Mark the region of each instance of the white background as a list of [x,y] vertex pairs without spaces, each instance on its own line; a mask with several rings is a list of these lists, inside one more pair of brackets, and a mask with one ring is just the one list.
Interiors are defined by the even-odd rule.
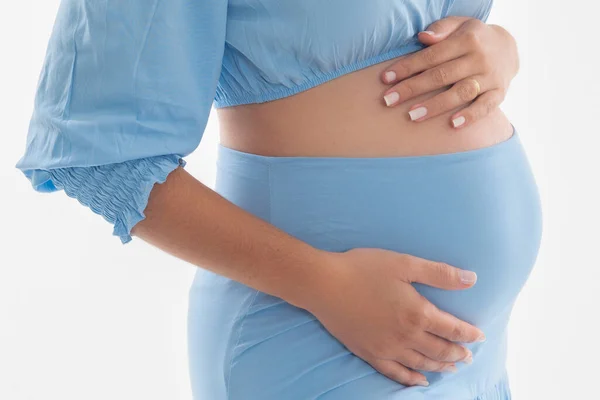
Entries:
[[[0,14],[1,74],[0,193],[0,398],[8,400],[43,399],[79,400],[112,399],[191,399],[186,356],[186,292],[196,269],[137,240],[124,247],[112,234],[112,226],[62,193],[37,194],[14,165],[22,153],[38,76],[59,0],[21,0],[3,3]],[[590,2],[497,0],[488,22],[504,26],[518,39],[522,67],[502,107],[516,127],[525,146],[541,192],[544,215],[544,236],[536,268],[517,302],[510,327],[509,373],[515,400],[599,398],[596,388],[600,351],[597,332],[600,300],[599,224],[600,220],[600,140],[600,104],[598,24]],[[188,159],[188,170],[211,187],[214,183],[214,160],[218,126],[214,112],[199,149]]]

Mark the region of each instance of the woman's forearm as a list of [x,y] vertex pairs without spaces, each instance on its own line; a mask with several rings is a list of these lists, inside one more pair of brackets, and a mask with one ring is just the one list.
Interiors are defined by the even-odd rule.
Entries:
[[165,183],[154,185],[145,211],[146,217],[133,228],[132,234],[157,247],[181,259],[264,292],[281,298],[301,308],[324,280],[325,269],[330,253],[313,247],[235,205],[197,180],[182,168],[178,168],[169,175]]

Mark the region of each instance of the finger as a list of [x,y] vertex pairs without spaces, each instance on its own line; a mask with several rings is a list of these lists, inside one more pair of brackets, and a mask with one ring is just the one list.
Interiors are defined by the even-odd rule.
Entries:
[[[441,114],[452,110],[470,103],[482,92],[487,91],[487,86],[483,77],[477,76],[464,79],[456,83],[449,89],[421,103],[413,105],[408,112],[411,120],[416,121],[423,121]],[[479,88],[478,86],[473,79],[477,79],[479,83]]]
[[457,370],[456,366],[451,361],[450,363],[437,361],[425,356],[419,352],[407,349],[395,360],[403,365],[414,370],[437,372],[456,372]]
[[438,309],[437,312],[434,311],[430,313],[429,323],[426,331],[444,339],[454,342],[461,342],[466,343],[477,342],[481,342],[485,340],[485,334],[478,328],[465,322],[446,312]]
[[460,35],[456,37],[452,37],[423,49],[404,56],[394,63],[383,72],[382,77],[383,82],[389,84],[398,82],[416,74],[465,55],[470,52],[471,49],[465,45]]
[[407,386],[412,386],[417,385],[424,386],[428,386],[429,384],[425,376],[419,372],[413,371],[395,361],[378,359],[374,361],[368,361],[371,366],[388,378]]
[[454,32],[467,20],[472,17],[454,16],[449,16],[439,20],[438,20],[428,26],[425,31],[420,32],[418,35],[419,40],[424,44],[431,45],[445,39]]
[[[411,283],[417,282],[442,289],[449,290],[459,290],[471,287],[475,284],[477,277],[475,272],[460,269],[442,262],[433,261],[411,256],[408,262],[407,267],[404,271],[406,280]],[[401,262],[406,263],[405,258]]]
[[433,360],[449,363],[461,362],[462,361],[469,363],[472,361],[472,352],[465,347],[456,343],[448,341],[425,331],[421,336],[420,334],[415,345],[414,350]]
[[[393,106],[399,104],[404,101],[425,93],[428,93],[438,89],[455,83],[467,77],[472,76],[479,72],[479,67],[477,63],[472,61],[471,57],[462,57],[434,67],[415,76],[402,81],[385,92],[384,97],[388,106]],[[398,94],[391,98],[389,95],[394,92]]]
[[470,105],[451,116],[451,123],[453,127],[458,129],[469,125],[481,119],[491,113],[501,104],[505,97],[503,89],[493,89],[495,90],[490,90],[477,97],[475,101]]

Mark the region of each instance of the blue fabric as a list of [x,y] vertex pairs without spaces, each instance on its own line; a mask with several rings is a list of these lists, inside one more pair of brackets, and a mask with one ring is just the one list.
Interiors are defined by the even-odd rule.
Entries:
[[[70,196],[86,199],[83,203],[115,225],[114,233],[127,243],[132,226],[141,220],[150,189],[182,162],[177,160],[191,153],[201,140],[211,108],[263,102],[292,95],[352,71],[423,48],[415,35],[433,22],[448,15],[466,15],[486,20],[493,0],[388,0],[382,1],[344,0],[287,0],[139,0],[117,1],[62,0],[40,77],[24,155],[17,164],[38,191],[65,190]],[[100,179],[81,186],[84,174],[86,181]],[[110,174],[115,179],[102,179]],[[75,167],[88,169],[68,170]]]
[[216,190],[234,204],[317,248],[337,252],[359,247],[382,248],[448,263],[478,273],[477,283],[468,290],[449,291],[414,283],[415,288],[437,307],[479,327],[486,335],[486,342],[466,345],[473,351],[473,364],[457,363],[458,373],[426,373],[430,387],[406,387],[385,377],[349,351],[321,325],[313,315],[284,301],[203,269],[198,269],[190,288],[188,327],[190,374],[195,399],[230,400],[507,400],[511,398],[506,369],[507,325],[514,302],[528,277],[537,257],[542,229],[542,218],[538,190],[519,138],[515,130],[510,139],[487,148],[458,153],[427,156],[367,158],[321,157],[269,157],[246,153],[219,146]]

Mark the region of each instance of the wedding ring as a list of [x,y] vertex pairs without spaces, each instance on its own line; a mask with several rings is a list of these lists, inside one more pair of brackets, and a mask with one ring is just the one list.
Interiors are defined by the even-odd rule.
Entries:
[[476,89],[476,93],[477,91],[476,98],[481,92],[481,88],[479,83],[476,79],[472,78],[471,80],[475,83]]

